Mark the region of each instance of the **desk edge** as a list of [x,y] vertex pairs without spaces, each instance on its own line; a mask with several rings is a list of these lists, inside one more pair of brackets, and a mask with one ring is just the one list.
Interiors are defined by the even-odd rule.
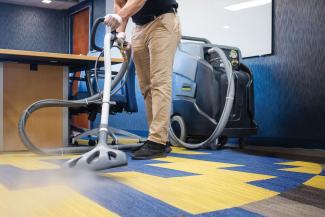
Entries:
[[[35,57],[52,58],[66,60],[77,60],[92,61],[96,61],[97,57],[97,56],[82,55],[59,53],[40,52],[34,51],[15,50],[5,49],[0,49],[0,55],[6,55],[25,56]],[[122,62],[123,60],[123,58],[112,58],[112,61],[115,62]],[[99,62],[100,61],[103,62],[104,60],[104,58],[100,58]]]
[[3,120],[3,106],[4,108],[3,101],[3,87],[4,89],[3,80],[4,76],[3,63],[0,62],[0,152],[4,150],[4,146],[3,131],[4,130],[3,125],[4,125]]

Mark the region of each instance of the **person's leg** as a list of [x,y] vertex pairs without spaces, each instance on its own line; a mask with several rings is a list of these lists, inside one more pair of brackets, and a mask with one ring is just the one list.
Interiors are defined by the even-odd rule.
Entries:
[[172,71],[175,52],[181,36],[179,19],[178,16],[172,13],[168,13],[158,17],[157,27],[149,34],[148,46],[150,55],[150,73],[151,83],[152,105],[152,121],[149,130],[149,140],[157,143],[164,144],[168,141],[168,130],[170,118],[171,108],[172,82]]
[[152,98],[151,93],[150,70],[150,60],[149,51],[147,47],[146,46],[145,40],[143,35],[145,34],[145,29],[141,27],[136,27],[132,37],[132,44],[133,58],[135,65],[138,80],[142,95],[143,95],[145,101],[147,118],[148,128],[150,127],[152,120]]
[[150,77],[151,87],[152,109],[152,121],[149,127],[149,136],[147,141],[142,148],[135,152],[132,159],[146,159],[165,156],[167,152],[170,152],[170,148],[165,146],[168,139],[168,131],[170,115],[171,101],[172,75],[172,67],[176,48],[181,36],[178,16],[174,14],[166,14],[159,17],[146,28],[146,44],[148,48],[150,57]]

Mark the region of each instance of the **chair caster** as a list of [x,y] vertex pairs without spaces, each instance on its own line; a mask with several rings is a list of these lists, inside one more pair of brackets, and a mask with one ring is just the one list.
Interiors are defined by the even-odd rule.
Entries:
[[88,143],[89,146],[94,146],[98,143],[94,140],[89,140]]

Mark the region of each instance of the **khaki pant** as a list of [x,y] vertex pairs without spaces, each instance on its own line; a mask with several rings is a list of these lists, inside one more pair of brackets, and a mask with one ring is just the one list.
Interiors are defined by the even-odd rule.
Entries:
[[168,13],[157,17],[154,21],[142,26],[136,26],[132,38],[132,43],[133,57],[138,77],[140,88],[145,100],[147,115],[147,119],[149,130],[149,135],[148,140],[159,143],[164,144],[168,141],[168,131],[171,109],[172,79],[172,68],[176,49],[181,37],[180,23],[178,15],[173,13]]

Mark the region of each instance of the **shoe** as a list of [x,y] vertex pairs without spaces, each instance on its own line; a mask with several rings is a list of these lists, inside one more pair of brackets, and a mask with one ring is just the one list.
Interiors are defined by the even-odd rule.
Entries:
[[[167,154],[171,152],[172,150],[171,146],[172,146],[170,142],[168,142],[170,141],[166,142],[165,150],[165,154],[166,152]],[[134,153],[142,148],[143,146],[147,141],[145,142],[140,146],[136,148],[132,149],[132,151],[130,152]]]
[[151,140],[147,140],[141,148],[133,153],[132,159],[139,160],[143,160],[155,158],[160,157],[165,157],[166,155],[166,147],[165,145],[150,141]]

